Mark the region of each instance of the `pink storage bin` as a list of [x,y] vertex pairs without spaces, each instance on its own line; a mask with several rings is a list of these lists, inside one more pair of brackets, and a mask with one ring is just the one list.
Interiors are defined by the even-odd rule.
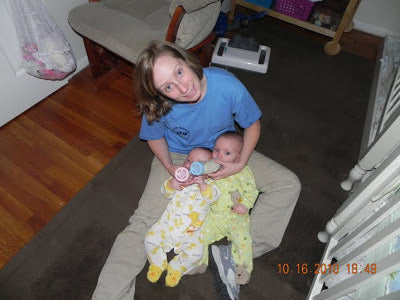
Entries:
[[311,12],[311,10],[314,4],[314,2],[307,0],[276,0],[275,10],[281,13],[295,18],[298,19],[306,21],[308,18]]

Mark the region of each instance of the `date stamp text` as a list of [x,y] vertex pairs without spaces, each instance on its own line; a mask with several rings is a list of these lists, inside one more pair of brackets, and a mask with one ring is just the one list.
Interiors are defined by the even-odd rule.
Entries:
[[365,266],[359,265],[356,263],[349,263],[344,266],[339,267],[337,263],[332,264],[318,263],[313,264],[315,265],[310,265],[306,263],[300,263],[293,265],[293,266],[287,263],[277,264],[277,269],[279,274],[285,275],[290,274],[304,274],[302,275],[311,274],[315,275],[320,274],[337,274],[340,272],[340,268],[344,267],[347,274],[354,274],[363,273],[372,274],[376,274],[377,270],[377,267],[375,263],[367,264]]

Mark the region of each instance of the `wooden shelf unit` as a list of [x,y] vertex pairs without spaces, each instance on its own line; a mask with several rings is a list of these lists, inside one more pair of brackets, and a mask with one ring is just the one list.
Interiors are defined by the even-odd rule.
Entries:
[[229,20],[232,21],[235,15],[236,5],[251,9],[258,12],[267,11],[267,14],[272,17],[321,34],[332,38],[332,40],[326,43],[324,47],[325,52],[329,55],[335,55],[339,53],[341,49],[339,42],[342,35],[344,31],[349,31],[353,28],[353,24],[352,19],[361,0],[350,0],[348,5],[342,17],[339,25],[336,31],[333,31],[323,27],[304,21],[294,18],[278,12],[272,9],[268,9],[264,7],[242,0],[232,0],[231,5],[231,9],[229,15]]

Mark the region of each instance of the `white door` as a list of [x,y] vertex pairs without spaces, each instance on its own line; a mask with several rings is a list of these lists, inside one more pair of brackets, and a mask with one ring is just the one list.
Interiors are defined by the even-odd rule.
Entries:
[[16,32],[12,19],[9,4],[9,0],[0,0],[0,127],[23,112],[67,83],[67,79],[60,81],[52,81],[39,79],[27,74],[24,70],[20,68],[20,52]]

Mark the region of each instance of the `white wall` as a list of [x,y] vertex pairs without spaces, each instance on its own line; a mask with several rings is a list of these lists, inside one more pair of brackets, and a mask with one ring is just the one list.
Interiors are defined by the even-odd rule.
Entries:
[[356,29],[379,36],[384,36],[388,35],[400,37],[400,0],[362,0],[353,19],[354,23]]
[[[20,52],[17,38],[9,7],[9,1],[15,0],[0,0],[0,126],[5,124],[49,95],[67,83],[72,74],[67,78],[61,81],[52,81],[39,79],[27,74],[20,66]],[[87,2],[86,0],[45,0],[52,15],[70,43],[77,61],[77,69],[75,73],[78,72],[88,65],[87,59],[82,40],[76,33],[74,33],[67,22],[67,16],[70,10],[74,7]]]

